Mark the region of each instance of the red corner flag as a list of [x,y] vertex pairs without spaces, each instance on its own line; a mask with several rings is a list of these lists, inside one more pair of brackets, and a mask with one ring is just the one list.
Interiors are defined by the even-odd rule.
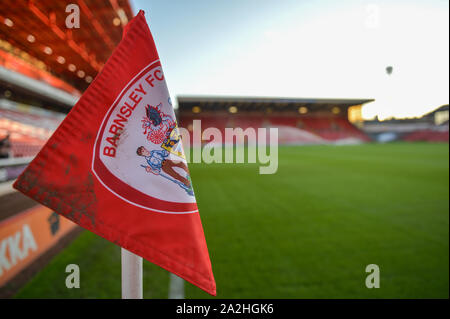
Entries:
[[127,26],[123,38],[105,65],[103,69],[40,152],[14,184],[15,188],[77,224],[189,281],[212,295],[216,295],[216,288],[206,243],[174,113],[156,48],[144,16],[145,12],[141,11]]

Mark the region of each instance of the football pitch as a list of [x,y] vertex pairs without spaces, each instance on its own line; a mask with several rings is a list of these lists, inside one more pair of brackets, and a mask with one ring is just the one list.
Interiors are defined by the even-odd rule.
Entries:
[[[394,143],[380,145],[280,147],[278,172],[273,175],[258,175],[258,164],[189,164],[216,280],[218,298],[449,298],[449,144]],[[120,298],[120,248],[93,234],[85,231],[43,269],[17,294],[16,298]],[[144,298],[168,298],[169,274],[165,270],[144,261]],[[81,282],[80,289],[66,289],[65,284],[65,266],[73,263],[79,265]],[[380,289],[368,289],[365,284],[366,274],[365,269],[368,264],[377,264],[380,269]],[[207,294],[186,282],[185,287],[186,298],[210,298]]]

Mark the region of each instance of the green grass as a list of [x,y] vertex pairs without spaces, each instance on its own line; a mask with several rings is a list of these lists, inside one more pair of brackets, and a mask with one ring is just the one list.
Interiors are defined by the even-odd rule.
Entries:
[[[281,147],[279,151],[279,169],[275,175],[259,175],[257,164],[189,164],[217,283],[218,298],[449,298],[449,144],[384,144],[386,145]],[[107,298],[120,298],[120,248],[88,232],[84,232],[18,293],[17,298]],[[144,272],[144,298],[167,298],[169,277],[167,272],[145,261]],[[65,289],[65,266],[70,263],[79,264],[81,271],[81,289]],[[381,282],[380,289],[366,289],[365,284],[365,266],[373,263],[379,265]],[[204,298],[209,296],[191,284],[186,284],[186,298]]]

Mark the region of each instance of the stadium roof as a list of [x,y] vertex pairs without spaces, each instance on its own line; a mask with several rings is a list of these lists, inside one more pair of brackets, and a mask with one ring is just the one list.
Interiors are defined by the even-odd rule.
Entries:
[[257,111],[265,107],[275,107],[273,109],[288,110],[302,106],[314,109],[328,109],[337,106],[346,108],[351,106],[364,104],[375,100],[373,99],[349,99],[327,98],[295,98],[273,97],[249,97],[217,96],[178,96],[177,98],[179,110],[182,111],[187,110],[198,105],[204,110],[218,110],[233,105],[239,107],[243,107],[242,110],[253,111]]
[[[115,47],[122,37],[123,28],[133,16],[128,0],[94,1],[90,0],[50,1],[25,1],[3,0],[0,9],[0,38],[20,50],[19,54],[11,48],[10,53],[17,55],[40,68],[48,71],[80,90],[84,90],[100,70]],[[65,24],[66,19],[70,12],[66,13],[67,4],[78,4],[80,11],[80,28],[68,29]]]

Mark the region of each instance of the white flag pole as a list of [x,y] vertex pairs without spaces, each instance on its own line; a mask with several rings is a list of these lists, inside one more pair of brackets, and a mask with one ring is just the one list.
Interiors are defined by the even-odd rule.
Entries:
[[122,268],[121,272],[122,290],[122,299],[143,299],[142,262],[143,264],[142,257],[138,256],[123,248],[121,248],[121,262]]

